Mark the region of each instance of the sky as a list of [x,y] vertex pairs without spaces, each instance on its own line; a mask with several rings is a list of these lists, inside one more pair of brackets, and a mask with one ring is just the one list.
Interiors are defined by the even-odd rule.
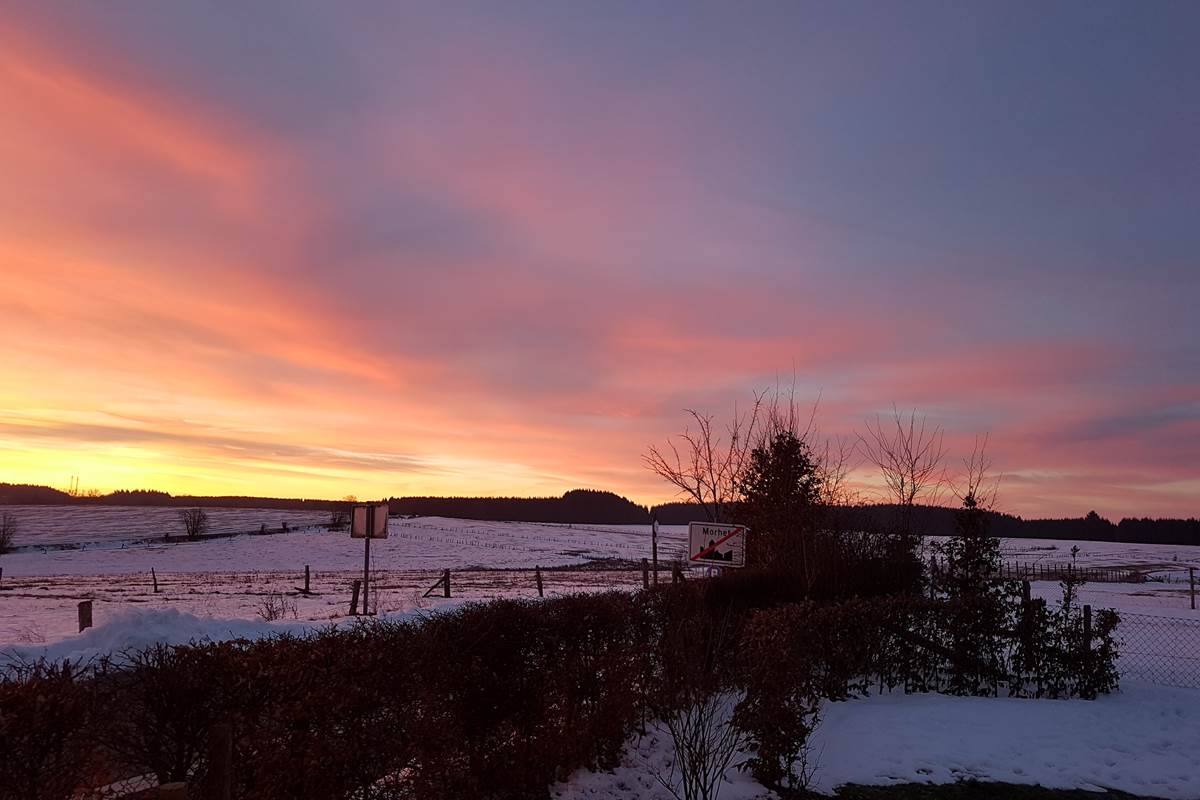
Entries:
[[[324,497],[424,494],[554,495],[575,487],[612,489],[644,504],[672,499],[672,490],[643,467],[641,454],[684,428],[687,407],[725,419],[755,391],[782,383],[818,410],[821,434],[850,436],[878,414],[914,409],[945,429],[952,471],[982,432],[1002,481],[998,507],[1028,516],[1200,516],[1200,6],[1192,2],[632,3],[43,2],[0,2],[0,481],[197,493]],[[869,495],[877,481],[864,464],[855,478]]]

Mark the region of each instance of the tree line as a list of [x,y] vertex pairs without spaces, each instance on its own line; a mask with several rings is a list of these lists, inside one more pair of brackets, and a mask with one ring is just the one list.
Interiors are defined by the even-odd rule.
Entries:
[[[674,502],[645,507],[612,492],[580,489],[566,492],[560,497],[527,498],[517,497],[388,497],[391,513],[418,516],[439,516],[467,519],[578,524],[646,524],[655,517],[660,524],[677,525],[707,519],[703,509],[693,502]],[[1124,518],[1115,523],[1092,512],[1079,518],[1031,519],[986,509],[991,534],[1001,538],[1030,538],[1158,544],[1200,545],[1200,519]],[[177,496],[154,490],[121,490],[102,495],[77,496],[46,486],[0,483],[0,505],[92,504],[97,505],[249,508],[291,510],[342,510],[348,503],[344,500],[271,498],[251,496]],[[876,528],[907,512],[903,505],[891,503],[862,503],[830,506],[840,528]],[[910,508],[914,528],[928,536],[951,536],[955,529],[954,508],[917,504]]]

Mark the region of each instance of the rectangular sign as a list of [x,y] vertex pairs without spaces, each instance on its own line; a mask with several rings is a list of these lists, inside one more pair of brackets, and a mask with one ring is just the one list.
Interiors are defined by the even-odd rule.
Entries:
[[745,534],[748,528],[739,525],[697,522],[691,522],[689,526],[689,562],[694,565],[703,566],[740,568],[745,566]]
[[387,529],[389,505],[384,503],[370,506],[355,506],[351,516],[351,538],[387,539],[388,527]]

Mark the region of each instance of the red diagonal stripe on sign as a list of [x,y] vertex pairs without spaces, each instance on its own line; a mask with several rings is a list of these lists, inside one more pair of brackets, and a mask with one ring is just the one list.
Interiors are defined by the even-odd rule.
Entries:
[[743,528],[736,528],[725,536],[715,542],[695,555],[691,556],[689,560],[699,560],[716,551],[720,545],[737,535],[742,533],[746,530]]

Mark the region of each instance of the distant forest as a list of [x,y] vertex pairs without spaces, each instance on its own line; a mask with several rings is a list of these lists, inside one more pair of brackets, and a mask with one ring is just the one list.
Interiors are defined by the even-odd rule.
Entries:
[[[654,515],[663,524],[676,525],[705,519],[702,513],[689,503],[670,503],[647,508],[609,491],[576,489],[557,497],[533,498],[501,497],[390,497],[388,501],[391,513],[421,516],[440,516],[480,520],[607,524],[647,524]],[[1092,512],[1082,518],[1030,519],[989,511],[991,534],[1003,538],[1033,538],[1168,544],[1200,545],[1200,519],[1122,519],[1116,524]],[[122,490],[103,495],[74,496],[51,487],[0,483],[0,504],[52,505],[62,504],[138,506],[211,507],[322,510],[343,509],[349,504],[344,500],[295,499],[242,496],[200,497],[145,490]],[[840,527],[883,530],[899,512],[899,506],[879,504],[834,509]],[[954,530],[954,508],[919,506],[915,510],[915,526],[927,535],[951,535]]]

